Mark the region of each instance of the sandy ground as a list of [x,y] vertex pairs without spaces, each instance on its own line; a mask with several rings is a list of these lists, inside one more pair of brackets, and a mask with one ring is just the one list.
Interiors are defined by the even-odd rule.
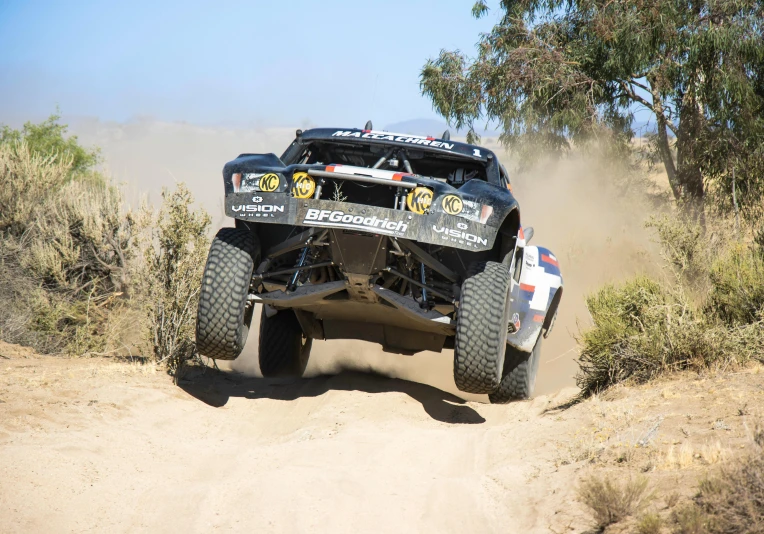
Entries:
[[[549,164],[512,180],[522,207],[523,225],[535,227],[534,243],[551,248],[562,263],[565,289],[555,330],[543,346],[536,400],[505,406],[487,406],[485,396],[456,396],[450,351],[405,357],[383,353],[375,346],[359,342],[315,342],[307,379],[289,382],[257,379],[256,335],[236,364],[173,385],[166,375],[150,367],[100,360],[46,358],[0,343],[0,532],[268,531],[278,532],[583,532],[591,522],[575,498],[577,480],[592,469],[657,470],[659,484],[670,473],[693,478],[695,453],[707,465],[714,450],[726,450],[732,445],[711,443],[704,431],[685,436],[669,418],[661,419],[660,431],[681,442],[652,443],[627,454],[664,414],[663,404],[702,412],[705,402],[685,408],[686,397],[664,397],[658,389],[647,390],[642,408],[635,398],[589,401],[568,410],[551,410],[575,395],[575,333],[589,321],[583,296],[606,283],[655,268],[655,253],[644,225],[644,206],[622,195],[594,162],[579,160]],[[220,165],[238,152],[281,151],[293,136],[293,129],[239,131],[143,121],[123,125],[95,122],[74,127],[83,141],[99,144],[116,180],[124,183],[127,199],[134,203],[146,191],[155,202],[160,188],[185,180],[218,226],[230,224],[221,211]],[[662,469],[671,448],[689,441],[694,449],[682,448],[682,469]],[[735,427],[735,439],[744,440],[743,429]],[[741,375],[747,389],[754,375]]]
[[759,368],[720,377],[696,377],[635,388],[618,388],[607,397],[590,400],[568,409],[554,409],[576,393],[572,389],[503,407],[465,401],[431,386],[357,371],[286,382],[253,378],[232,371],[191,371],[178,386],[154,367],[99,359],[68,359],[38,356],[25,349],[0,343],[0,532],[584,532],[592,523],[575,498],[577,481],[593,472],[615,472],[619,478],[647,472],[654,488],[691,493],[698,475],[745,444],[753,421],[762,415],[764,389]]

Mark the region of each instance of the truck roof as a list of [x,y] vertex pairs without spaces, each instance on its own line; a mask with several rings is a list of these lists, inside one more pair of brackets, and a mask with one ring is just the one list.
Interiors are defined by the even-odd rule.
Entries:
[[315,128],[302,132],[298,137],[303,141],[355,141],[374,144],[395,145],[425,149],[429,152],[436,152],[456,155],[485,163],[495,159],[494,152],[478,146],[451,140],[446,140],[429,136],[389,132],[381,130],[369,130],[353,128]]

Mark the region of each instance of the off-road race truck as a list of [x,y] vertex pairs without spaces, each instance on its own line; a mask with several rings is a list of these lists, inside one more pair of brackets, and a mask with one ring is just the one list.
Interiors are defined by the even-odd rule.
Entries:
[[439,138],[375,131],[369,122],[364,129],[315,129],[300,131],[280,158],[274,154],[242,154],[223,167],[226,215],[235,218],[235,228],[222,228],[212,242],[204,273],[199,299],[196,338],[198,352],[213,359],[234,360],[245,346],[256,303],[262,304],[259,343],[259,362],[263,376],[301,376],[307,365],[313,339],[356,339],[379,343],[385,351],[410,355],[423,351],[453,350],[454,379],[459,391],[488,395],[493,404],[531,397],[540,359],[541,339],[551,331],[562,293],[562,279],[556,257],[545,248],[528,245],[533,229],[521,227],[520,212],[506,170],[493,153],[482,147],[452,141],[447,131]]

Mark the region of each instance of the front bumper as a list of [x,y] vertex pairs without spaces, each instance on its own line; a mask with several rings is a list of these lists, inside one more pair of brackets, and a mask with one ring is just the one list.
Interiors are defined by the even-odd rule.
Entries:
[[498,229],[489,225],[442,213],[432,213],[421,215],[412,212],[345,202],[326,200],[294,198],[285,193],[257,193],[232,193],[226,196],[226,214],[233,218],[252,222],[351,230],[378,235],[384,235],[471,251],[484,251],[493,248]]

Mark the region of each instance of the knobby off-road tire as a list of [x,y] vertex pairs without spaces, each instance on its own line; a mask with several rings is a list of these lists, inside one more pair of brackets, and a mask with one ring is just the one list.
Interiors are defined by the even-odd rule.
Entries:
[[489,394],[489,399],[492,404],[504,404],[516,400],[523,400],[531,398],[533,394],[539,365],[542,341],[543,335],[539,336],[530,355],[512,348],[508,346],[504,368],[504,375],[498,388],[494,392]]
[[243,349],[247,339],[252,318],[254,305],[247,300],[254,267],[260,260],[260,244],[256,236],[249,231],[239,228],[222,228],[218,232],[211,245],[203,276],[199,300],[196,329],[196,340],[198,353],[214,359],[227,360],[235,360]]
[[261,371],[264,377],[292,376],[301,377],[307,365],[312,345],[312,339],[305,336],[294,311],[289,309],[280,311],[269,318],[264,307],[263,309],[260,326],[259,349],[259,362]]
[[456,328],[454,356],[454,377],[457,388],[463,392],[481,394],[490,393],[498,388],[501,380],[506,348],[509,306],[510,273],[508,267],[499,263],[487,262],[483,268],[469,269],[475,274],[464,281],[461,290],[461,298]]

